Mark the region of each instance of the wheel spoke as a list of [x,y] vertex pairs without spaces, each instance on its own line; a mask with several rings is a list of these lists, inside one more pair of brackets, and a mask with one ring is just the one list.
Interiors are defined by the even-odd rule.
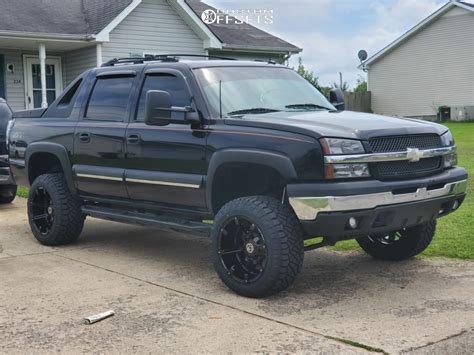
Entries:
[[33,217],[33,220],[37,221],[39,220],[46,219],[50,216],[46,213],[44,214],[38,215]]
[[242,252],[244,250],[241,248],[239,249],[227,251],[219,250],[218,254],[223,255],[234,254]]

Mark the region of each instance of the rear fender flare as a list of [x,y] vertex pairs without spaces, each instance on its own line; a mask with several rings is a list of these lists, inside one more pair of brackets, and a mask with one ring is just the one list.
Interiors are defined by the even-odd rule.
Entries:
[[29,168],[30,158],[36,153],[48,153],[54,155],[59,161],[62,167],[67,184],[71,192],[74,193],[76,192],[72,171],[72,168],[68,153],[65,147],[59,144],[47,142],[39,142],[30,144],[27,149],[25,155],[25,161],[26,173],[29,177]]

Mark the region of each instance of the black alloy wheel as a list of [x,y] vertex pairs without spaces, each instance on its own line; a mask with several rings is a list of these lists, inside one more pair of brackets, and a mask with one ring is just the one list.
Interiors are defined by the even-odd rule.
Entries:
[[252,283],[259,279],[266,266],[267,258],[267,248],[263,234],[253,221],[241,216],[236,216],[228,219],[220,230],[219,236],[218,253],[222,264],[232,278],[238,282],[247,283]]
[[47,190],[43,187],[39,187],[33,191],[31,205],[30,203],[31,218],[35,226],[39,232],[43,235],[47,235],[51,230],[53,226],[54,218],[54,210],[51,198]]

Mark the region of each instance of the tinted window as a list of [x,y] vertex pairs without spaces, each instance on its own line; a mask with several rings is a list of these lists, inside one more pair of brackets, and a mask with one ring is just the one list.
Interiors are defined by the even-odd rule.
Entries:
[[132,77],[114,77],[110,78],[97,79],[91,95],[86,113],[86,119],[97,120],[122,121],[125,120],[129,103],[129,98],[134,78]]
[[[185,106],[190,106],[191,100],[183,80],[171,74],[161,74],[157,75],[150,75],[146,77],[142,90],[138,107],[136,119],[140,121],[144,121],[146,93],[150,90],[160,90],[169,92],[172,100],[172,106],[184,107]],[[178,112],[172,112],[172,118],[183,118],[183,114]]]

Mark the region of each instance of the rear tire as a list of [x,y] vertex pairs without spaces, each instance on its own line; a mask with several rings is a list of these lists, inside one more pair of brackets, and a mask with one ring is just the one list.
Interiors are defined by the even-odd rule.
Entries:
[[274,198],[263,196],[239,198],[229,202],[216,215],[212,232],[212,250],[215,269],[222,281],[232,290],[241,295],[256,298],[271,295],[286,289],[294,282],[302,267],[304,255],[303,233],[297,217],[291,209]]
[[0,186],[0,204],[8,204],[13,202],[16,196],[17,190],[17,186],[15,185],[3,185],[5,186]]
[[380,235],[366,236],[357,240],[359,244],[366,253],[377,259],[395,261],[399,261],[407,259],[419,254],[425,250],[430,244],[435,234],[436,228],[436,220],[391,233],[387,233]]
[[33,233],[37,240],[42,244],[50,246],[54,246],[72,243],[80,236],[84,224],[85,216],[82,214],[80,201],[71,193],[67,185],[63,174],[46,174],[38,177],[33,183],[30,189],[28,201],[28,217],[30,226]]

